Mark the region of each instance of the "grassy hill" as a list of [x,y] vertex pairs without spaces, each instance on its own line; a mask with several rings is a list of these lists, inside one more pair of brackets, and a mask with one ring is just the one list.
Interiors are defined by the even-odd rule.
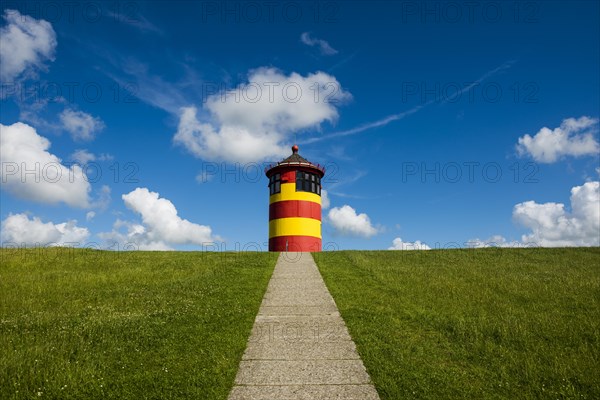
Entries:
[[[600,399],[600,385],[597,379],[600,360],[600,248],[584,249],[506,249],[411,251],[356,251],[315,253],[315,259],[383,399],[424,398],[430,399],[481,398],[557,398]],[[0,399],[48,398],[63,399],[168,399],[173,398],[226,399],[278,254],[258,253],[133,252],[121,253],[65,249],[0,250]]]
[[276,261],[276,254],[262,253],[233,254],[227,253],[145,252],[122,253],[64,249],[0,250],[0,399],[50,398],[64,399],[225,399],[231,387],[254,320]]
[[600,263],[600,248],[581,248],[577,249],[499,249],[391,252],[324,252],[315,257],[328,287],[335,300],[382,399],[529,399],[538,398],[561,399],[600,399]]

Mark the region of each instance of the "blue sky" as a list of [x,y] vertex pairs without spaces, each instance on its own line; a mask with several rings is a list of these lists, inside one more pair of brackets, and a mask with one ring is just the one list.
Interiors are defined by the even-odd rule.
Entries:
[[[297,141],[301,155],[328,168],[324,184],[330,204],[323,212],[323,244],[327,249],[408,249],[484,245],[600,245],[600,227],[598,119],[600,115],[600,11],[598,2],[481,2],[285,2],[275,6],[268,2],[91,2],[81,3],[3,2],[1,56],[2,189],[0,193],[3,243],[77,242],[113,248],[200,249],[213,240],[220,249],[234,250],[255,247],[265,250],[268,237],[268,190],[262,164],[284,158]],[[74,179],[50,183],[48,164],[61,165],[63,178],[71,171]],[[23,176],[22,165],[34,170],[37,162],[40,170]]]

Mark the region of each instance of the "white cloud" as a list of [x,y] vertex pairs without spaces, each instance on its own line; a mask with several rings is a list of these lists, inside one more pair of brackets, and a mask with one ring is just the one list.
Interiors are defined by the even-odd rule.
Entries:
[[90,211],[86,213],[86,221],[88,221],[88,222],[94,219],[96,215],[97,214],[93,211]]
[[343,90],[334,77],[322,72],[314,73],[304,77],[296,73],[286,76],[276,69],[270,68],[261,68],[250,72],[247,82],[230,91],[209,96],[200,112],[193,106],[182,108],[177,132],[174,137],[174,142],[183,146],[197,157],[209,160],[219,159],[237,162],[250,162],[268,159],[278,159],[289,154],[288,146],[283,143],[292,133],[308,129],[318,129],[324,121],[335,122],[339,116],[335,103],[350,99],[351,95]]
[[[164,198],[160,198],[158,193],[150,191],[146,188],[139,188],[121,197],[128,208],[141,216],[143,224],[118,220],[113,227],[113,232],[99,234],[100,238],[125,243],[135,243],[139,249],[156,250],[167,250],[172,249],[171,245],[182,244],[193,244],[201,246],[210,244],[221,240],[218,236],[214,236],[210,227],[193,223],[178,216],[178,212],[172,202]],[[121,232],[120,228],[127,228],[125,233]]]
[[65,109],[59,116],[61,122],[63,126],[70,134],[74,141],[89,141],[94,139],[96,134],[102,130],[105,126],[102,120],[87,113],[70,109]]
[[329,43],[324,40],[311,37],[309,32],[305,32],[301,34],[301,39],[302,43],[312,47],[317,45],[322,55],[333,55],[338,53],[338,51],[331,47]]
[[25,72],[33,72],[37,69],[45,69],[44,62],[54,59],[54,52],[57,44],[56,35],[50,23],[44,20],[38,20],[26,15],[21,15],[18,11],[6,9],[3,16],[7,24],[0,29],[0,80],[7,82],[13,81]]
[[81,168],[77,164],[70,167],[65,166],[57,156],[47,151],[51,145],[48,139],[39,135],[31,126],[19,122],[8,126],[0,124],[0,156],[2,187],[18,197],[37,202],[54,204],[62,202],[70,206],[79,207],[89,207],[89,199],[90,185]]
[[85,165],[90,162],[96,160],[96,156],[88,151],[84,149],[78,149],[71,155],[71,159],[75,161],[81,165]]
[[112,199],[111,196],[111,188],[107,185],[102,185],[100,189],[97,192],[97,197],[93,202],[92,206],[99,209],[104,210],[108,207]]
[[414,242],[405,242],[399,237],[393,240],[392,246],[387,249],[390,250],[429,250],[431,249],[427,244],[423,243],[418,240]]
[[[502,247],[529,247],[526,243],[522,243],[517,241],[507,241],[503,236],[499,235],[494,235],[489,238],[484,240],[477,238],[468,240],[466,244],[466,248],[479,248]],[[528,245],[535,245],[533,242]]]
[[113,230],[110,232],[106,232],[98,234],[99,237],[107,242],[107,247],[110,249],[148,250],[159,250],[164,251],[169,250],[173,250],[173,248],[163,241],[150,239],[145,226],[129,221],[124,221],[117,219],[113,225]]
[[329,199],[327,190],[323,189],[321,191],[321,201],[322,209],[328,209],[330,206],[330,199]]
[[578,246],[600,246],[600,193],[598,180],[571,188],[571,212],[565,211],[565,204],[552,202],[539,204],[533,201],[529,201],[517,204],[513,210],[513,220],[532,231],[522,236],[522,243],[535,243],[540,246],[547,247]]
[[77,149],[72,155],[71,153],[70,159],[78,163],[83,166],[90,162],[97,161],[110,161],[114,159],[112,155],[104,153],[97,155],[90,152],[86,149]]
[[330,210],[328,214],[328,220],[338,234],[344,235],[366,237],[371,237],[378,233],[378,229],[372,226],[371,222],[367,214],[364,213],[358,214],[351,206],[345,205],[340,208],[337,207]]
[[77,227],[77,220],[73,220],[58,224],[51,222],[44,223],[38,218],[34,216],[32,220],[25,214],[10,214],[2,223],[1,237],[4,247],[8,243],[13,243],[19,246],[30,246],[65,245],[82,246],[89,236],[89,232],[87,228]]
[[551,130],[545,126],[532,137],[528,133],[518,139],[517,150],[518,154],[522,156],[528,154],[536,161],[543,163],[552,163],[566,156],[572,156],[597,155],[600,151],[600,145],[594,136],[597,132],[598,119],[594,119],[584,116],[577,119],[571,118],[563,120],[560,126]]
[[214,177],[214,174],[207,171],[203,171],[196,176],[196,181],[199,183],[206,183],[212,181]]

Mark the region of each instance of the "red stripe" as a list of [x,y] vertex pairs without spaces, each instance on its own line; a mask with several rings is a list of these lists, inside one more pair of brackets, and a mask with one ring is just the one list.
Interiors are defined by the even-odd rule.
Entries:
[[294,170],[290,171],[286,171],[281,173],[281,182],[284,183],[291,183],[291,182],[295,183],[296,179],[296,171]]
[[270,204],[269,209],[269,220],[284,218],[297,217],[312,218],[321,221],[321,205],[312,201],[298,200],[287,200],[273,203]]
[[[275,251],[280,252],[284,251],[299,252],[320,252],[322,248],[322,242],[320,238],[305,236],[280,236],[280,237],[269,238],[269,251]],[[287,248],[285,247],[287,242]]]

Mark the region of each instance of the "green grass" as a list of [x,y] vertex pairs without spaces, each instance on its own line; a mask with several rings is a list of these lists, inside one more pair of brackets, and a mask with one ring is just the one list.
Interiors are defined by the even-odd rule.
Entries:
[[527,399],[538,398],[561,399],[600,399],[600,248],[581,248],[577,249],[510,249],[446,250],[394,252],[327,252],[316,255],[315,259],[329,289],[335,300],[382,399]]
[[[600,398],[600,299],[600,249],[497,249],[412,252],[327,252],[314,255],[382,399],[425,398],[432,399],[479,398]],[[231,387],[254,320],[278,255],[270,253],[107,252],[65,249],[0,250],[0,398],[111,399],[163,399],[176,398],[225,399]]]
[[65,249],[5,250],[0,251],[0,399],[50,398],[59,399],[225,399],[233,384],[238,365],[276,260],[276,253],[244,253],[141,252],[123,253]]

